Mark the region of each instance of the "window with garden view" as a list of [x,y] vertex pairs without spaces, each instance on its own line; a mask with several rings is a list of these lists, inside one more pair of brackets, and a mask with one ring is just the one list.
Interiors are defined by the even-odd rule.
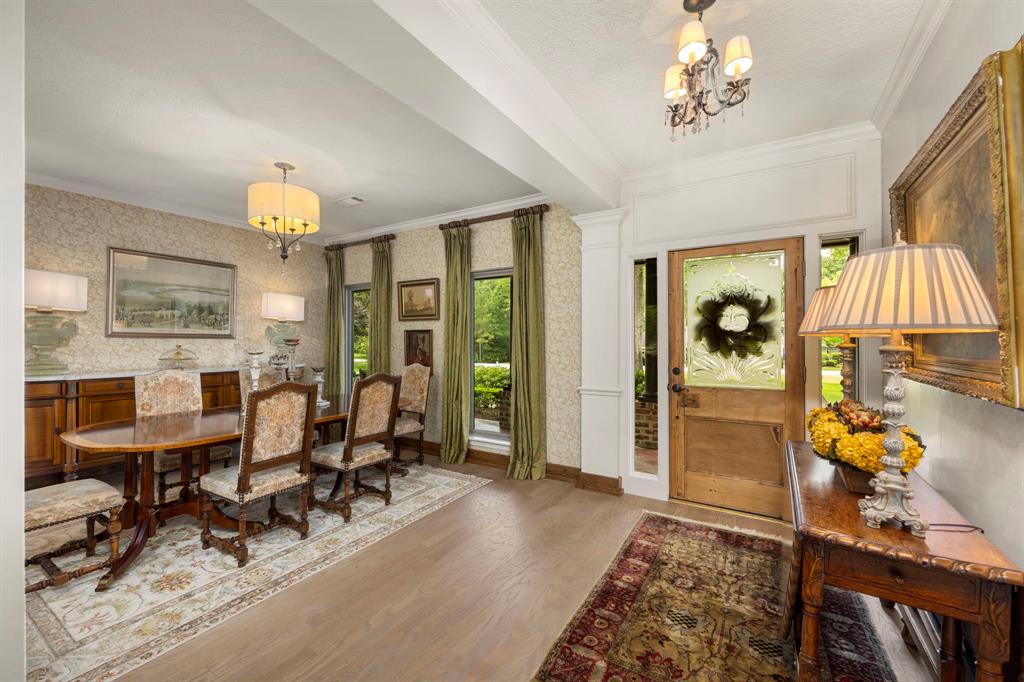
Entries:
[[353,380],[359,377],[365,377],[367,368],[370,310],[370,296],[369,285],[356,285],[348,289],[347,316],[348,332],[345,337],[348,341],[347,357],[348,361],[348,386],[351,387]]
[[480,436],[507,439],[510,432],[511,367],[511,274],[507,271],[474,273],[473,280],[471,341],[472,367],[473,419],[472,432]]
[[[842,359],[839,347],[843,337],[822,337],[821,342],[821,388],[822,400],[826,403],[836,402],[842,399],[841,370]],[[837,284],[841,273],[847,261],[857,250],[857,238],[844,238],[837,240],[822,241],[820,254],[821,264],[821,286],[832,286]],[[854,383],[854,396],[857,388]]]

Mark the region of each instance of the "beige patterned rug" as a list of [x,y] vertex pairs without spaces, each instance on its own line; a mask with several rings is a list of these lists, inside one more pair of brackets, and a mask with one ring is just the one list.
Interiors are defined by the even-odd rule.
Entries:
[[[310,536],[302,542],[289,528],[278,528],[249,541],[249,563],[240,570],[233,558],[212,548],[204,551],[200,546],[198,522],[190,517],[176,517],[157,532],[134,567],[106,593],[93,591],[102,572],[97,572],[58,588],[49,588],[26,596],[29,680],[93,680],[114,678],[183,643],[295,583],[335,563],[490,482],[486,479],[427,466],[412,466],[408,477],[392,479],[393,503],[386,508],[377,497],[365,496],[355,501],[351,523],[344,525],[340,516],[315,509],[310,512]],[[57,559],[61,566],[84,560],[83,552]],[[279,499],[281,509],[293,513],[295,495]],[[329,477],[321,477],[317,496],[323,498],[330,489]],[[34,565],[27,572],[30,583],[42,576]],[[379,483],[372,474],[365,477],[369,483]],[[129,536],[122,533],[122,548]]]

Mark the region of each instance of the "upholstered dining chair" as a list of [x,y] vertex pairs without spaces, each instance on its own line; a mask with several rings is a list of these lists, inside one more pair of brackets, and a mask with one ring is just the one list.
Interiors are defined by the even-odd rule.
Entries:
[[[399,466],[414,461],[421,466],[424,460],[423,449],[425,422],[430,376],[430,368],[417,363],[403,367],[398,407],[399,413],[396,419],[394,437],[418,437],[418,455],[416,459],[406,461],[401,459],[400,444],[398,440],[395,441],[394,456],[394,463]],[[403,476],[408,472],[403,470]]]
[[[136,376],[134,381],[135,387],[136,415],[141,417],[180,412],[188,412],[203,409],[201,379],[199,372],[188,372],[178,369],[167,369]],[[154,470],[157,474],[157,492],[159,504],[166,502],[166,493],[171,488],[188,485],[195,482],[191,470],[181,472],[179,482],[167,483],[167,474],[181,469],[182,459],[181,453],[176,452],[156,451],[154,455]],[[209,461],[224,461],[226,467],[233,451],[227,446],[214,446],[209,449]],[[192,466],[198,462],[197,452],[192,452]]]
[[[204,550],[214,545],[222,551],[234,555],[239,567],[245,566],[248,558],[247,538],[283,525],[293,528],[304,540],[308,533],[308,484],[310,480],[310,461],[315,413],[315,385],[295,382],[282,382],[262,390],[250,392],[247,397],[239,465],[203,475],[199,483],[202,524],[201,540]],[[227,538],[216,536],[210,530],[210,515],[213,510],[213,497],[238,506],[238,535]],[[299,519],[277,510],[276,496],[292,490],[299,490]],[[269,497],[268,523],[249,523],[247,517],[250,503]]]
[[[365,494],[380,496],[388,506],[391,500],[390,480],[394,443],[394,433],[401,377],[379,373],[354,383],[344,440],[315,448],[312,452],[312,475],[309,485],[311,504],[316,507],[340,513],[346,523],[351,520],[351,501]],[[359,470],[375,465],[383,465],[385,478],[383,491],[360,481]],[[332,491],[322,502],[315,497],[315,480],[318,475],[336,472],[337,478]],[[338,499],[339,487],[343,495]],[[348,480],[351,473],[353,480]]]

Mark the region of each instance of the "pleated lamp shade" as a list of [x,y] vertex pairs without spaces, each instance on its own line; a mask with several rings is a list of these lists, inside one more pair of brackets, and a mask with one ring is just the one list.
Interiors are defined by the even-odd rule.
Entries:
[[948,244],[906,244],[898,240],[894,246],[855,254],[847,263],[821,321],[820,329],[834,335],[846,333],[859,336],[863,332],[947,333],[990,332],[998,330],[998,321],[977,277],[959,246]]
[[887,331],[874,331],[864,330],[856,332],[835,332],[823,330],[823,320],[828,306],[831,302],[836,290],[836,285],[821,287],[815,291],[797,333],[801,336],[824,337],[832,337],[844,335],[861,337],[868,336],[887,336]]

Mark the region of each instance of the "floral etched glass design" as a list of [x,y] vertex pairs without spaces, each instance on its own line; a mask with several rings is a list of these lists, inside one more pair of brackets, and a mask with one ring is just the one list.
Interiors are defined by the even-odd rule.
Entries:
[[784,294],[785,272],[783,250],[756,253],[688,259],[683,264],[683,298],[685,302],[684,359],[685,384],[689,386],[785,390],[784,325]]

